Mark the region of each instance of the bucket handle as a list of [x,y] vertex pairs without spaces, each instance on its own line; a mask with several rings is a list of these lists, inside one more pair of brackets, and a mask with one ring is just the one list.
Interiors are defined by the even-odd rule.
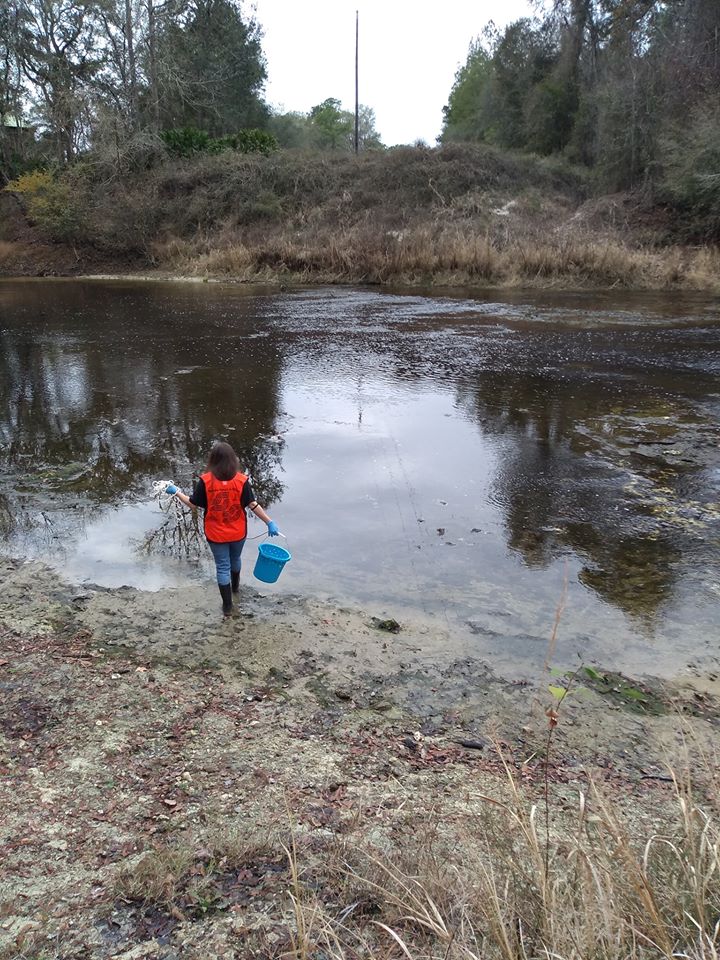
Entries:
[[287,547],[289,547],[288,539],[287,536],[280,532],[279,532],[276,538],[270,538],[266,531],[262,536],[263,539],[260,540],[260,544],[258,545],[270,543],[274,540],[277,540],[280,536],[285,542]]
[[[288,537],[279,531],[278,532],[278,537],[282,537],[286,544],[287,547],[288,545]],[[271,541],[271,539],[268,534],[267,539],[263,542],[267,543]],[[271,538],[274,539],[278,539],[276,538]]]
[[[266,530],[264,532],[253,537],[246,538],[249,540],[254,540],[266,538],[262,542],[270,542],[270,537]],[[281,537],[287,541],[288,539],[286,535],[279,531],[277,535]]]

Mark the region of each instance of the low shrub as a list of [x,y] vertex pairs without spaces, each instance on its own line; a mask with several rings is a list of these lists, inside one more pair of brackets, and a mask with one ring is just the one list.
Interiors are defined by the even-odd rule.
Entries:
[[165,130],[161,134],[161,138],[171,156],[182,157],[188,157],[208,150],[211,139],[206,131],[188,127],[186,128]]
[[245,129],[233,134],[222,138],[222,142],[242,153],[257,153],[268,156],[280,147],[275,136],[269,132],[257,129]]
[[4,189],[21,197],[29,218],[43,230],[51,239],[60,241],[77,239],[82,234],[82,221],[81,210],[78,194],[73,187],[73,180],[70,175],[57,179],[48,170],[35,170],[10,181]]
[[167,150],[172,156],[187,158],[199,153],[209,153],[216,154],[226,150],[235,150],[242,153],[258,153],[266,156],[278,149],[278,142],[273,134],[257,129],[247,129],[213,139],[205,130],[189,127],[164,131],[161,136]]

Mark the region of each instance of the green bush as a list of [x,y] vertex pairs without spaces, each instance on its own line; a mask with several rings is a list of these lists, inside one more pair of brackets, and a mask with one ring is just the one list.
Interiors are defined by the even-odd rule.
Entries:
[[262,220],[273,221],[282,219],[284,213],[281,201],[271,190],[264,190],[253,200],[245,204],[241,209],[239,219],[246,222]]
[[232,147],[242,153],[259,153],[267,156],[277,150],[279,145],[275,136],[269,132],[257,129],[246,129],[240,131],[229,138],[232,142]]
[[242,153],[259,153],[267,156],[278,149],[278,142],[273,134],[257,129],[244,129],[235,133],[212,139],[206,131],[190,127],[164,131],[161,136],[166,148],[171,155],[178,157],[189,157],[198,153],[206,153],[216,154],[226,150],[235,150]]
[[59,241],[74,240],[82,235],[82,215],[74,178],[70,172],[64,179],[57,179],[47,170],[35,170],[10,181],[4,189],[19,195],[22,199],[30,219],[51,238]]
[[167,130],[161,133],[161,137],[169,153],[179,157],[188,157],[208,150],[212,139],[206,131],[190,127]]

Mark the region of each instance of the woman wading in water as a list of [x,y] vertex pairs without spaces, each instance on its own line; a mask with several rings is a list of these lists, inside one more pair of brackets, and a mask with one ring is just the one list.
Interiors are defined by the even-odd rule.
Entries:
[[267,525],[270,537],[278,536],[279,529],[257,502],[248,477],[240,472],[238,458],[233,448],[226,442],[215,443],[210,451],[206,472],[202,474],[192,495],[188,497],[173,484],[167,485],[166,492],[175,496],[188,507],[203,509],[205,534],[215,561],[218,586],[222,599],[223,614],[228,617],[233,610],[232,592],[238,593],[241,567],[241,556],[247,534],[246,508],[250,510]]

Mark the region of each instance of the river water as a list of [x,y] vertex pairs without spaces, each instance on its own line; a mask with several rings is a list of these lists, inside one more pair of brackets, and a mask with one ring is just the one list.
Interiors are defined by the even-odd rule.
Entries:
[[[582,660],[614,669],[668,675],[712,667],[720,650],[720,452],[720,308],[703,298],[617,294],[425,296],[358,289],[271,290],[214,284],[26,280],[0,282],[0,540],[6,553],[43,559],[77,582],[160,589],[211,576],[206,546],[193,522],[163,511],[152,495],[152,480],[171,477],[188,491],[214,439],[226,438],[236,447],[262,501],[283,530],[293,556],[276,587],[265,588],[250,576],[258,540],[247,543],[244,579],[269,593],[293,592],[362,607],[373,615],[449,627],[459,650],[512,665],[537,664],[545,655],[559,600],[566,593],[554,659],[564,668]],[[250,536],[260,536],[265,526],[251,519]]]

